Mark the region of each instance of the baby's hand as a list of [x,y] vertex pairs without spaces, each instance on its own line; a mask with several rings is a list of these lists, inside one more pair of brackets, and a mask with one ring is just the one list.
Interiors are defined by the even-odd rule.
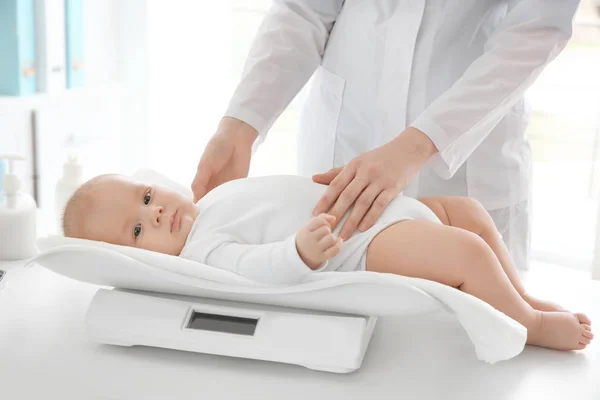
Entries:
[[308,267],[314,270],[322,263],[338,254],[341,248],[343,242],[341,238],[334,236],[331,232],[331,225],[335,220],[335,216],[323,213],[310,219],[307,224],[298,231],[296,237],[296,247],[301,258]]

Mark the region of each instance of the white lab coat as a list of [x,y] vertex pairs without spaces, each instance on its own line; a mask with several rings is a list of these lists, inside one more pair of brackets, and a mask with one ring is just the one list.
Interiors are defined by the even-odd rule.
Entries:
[[572,20],[579,0],[296,0],[274,2],[260,29],[249,54],[243,75],[225,114],[246,121],[260,133],[254,149],[262,142],[273,123],[314,73],[312,85],[300,119],[297,150],[298,174],[310,176],[346,164],[358,155],[385,144],[410,125],[427,134],[439,150],[404,191],[407,196],[462,195],[476,198],[490,211],[519,268],[526,268],[530,237],[529,200],[531,185],[531,150],[524,134],[528,121],[528,111],[523,95],[543,69],[564,48],[572,33]]

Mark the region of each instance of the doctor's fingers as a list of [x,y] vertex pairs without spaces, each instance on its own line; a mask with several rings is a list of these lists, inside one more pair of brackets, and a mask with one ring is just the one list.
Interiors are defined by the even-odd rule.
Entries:
[[209,184],[213,175],[213,169],[215,166],[211,161],[211,157],[206,157],[204,154],[198,165],[197,172],[195,176],[191,186],[194,196],[194,202],[196,202],[204,196],[209,190]]
[[346,213],[354,204],[364,190],[368,187],[370,183],[368,179],[359,177],[357,175],[343,191],[336,201],[331,210],[330,214],[336,217],[338,223]]
[[384,189],[380,186],[378,184],[372,183],[361,193],[359,198],[357,199],[351,212],[340,231],[340,237],[346,240],[353,234],[371,207],[376,198],[377,198]]
[[367,214],[359,226],[360,231],[364,231],[372,227],[389,204],[400,192],[399,190],[395,189],[387,189],[380,193],[372,204]]
[[215,175],[222,171],[230,161],[234,151],[234,145],[221,135],[215,135],[209,140],[198,164],[196,175],[192,183],[192,190],[194,194],[194,200],[196,201],[203,197],[212,187],[209,186]]
[[[347,187],[351,183],[355,176],[356,168],[353,163],[345,166],[342,170],[329,184],[325,192],[313,210],[313,215],[317,215],[320,213],[326,212],[331,208],[338,198]],[[335,215],[337,222],[341,217],[341,215]]]
[[312,176],[313,181],[317,183],[328,185],[330,184],[332,180],[336,178],[338,174],[342,171],[344,167],[343,166],[341,167],[333,168],[326,172],[327,173],[316,174]]
[[192,183],[191,188],[193,192],[194,202],[196,202],[206,195],[208,191],[208,182],[210,179],[211,174],[209,170],[204,168],[200,168],[200,165]]

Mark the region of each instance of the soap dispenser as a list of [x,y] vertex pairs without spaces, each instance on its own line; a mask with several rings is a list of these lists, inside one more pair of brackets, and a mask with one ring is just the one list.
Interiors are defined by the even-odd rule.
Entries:
[[77,155],[73,154],[69,154],[67,160],[64,164],[62,177],[57,182],[55,190],[55,214],[59,233],[62,231],[62,218],[65,206],[73,194],[82,184],[82,169],[80,164],[79,164]]
[[9,154],[10,155],[0,155],[0,159],[6,159],[8,162],[8,169],[4,175],[3,180],[3,191],[0,195],[0,260],[20,260],[30,258],[36,255],[36,204],[33,198],[27,194],[20,191],[20,181],[14,171],[14,161],[23,160],[22,156]]
[[2,186],[3,178],[5,171],[4,160],[2,159],[0,159],[0,194],[2,191]]

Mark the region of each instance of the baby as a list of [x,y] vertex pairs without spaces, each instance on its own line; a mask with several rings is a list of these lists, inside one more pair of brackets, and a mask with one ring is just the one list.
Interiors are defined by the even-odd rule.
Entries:
[[422,278],[446,284],[479,298],[528,328],[527,343],[562,350],[584,349],[593,338],[590,319],[582,313],[572,313],[553,303],[535,298],[526,293],[513,262],[489,214],[479,203],[469,197],[434,197],[415,199],[399,195],[386,208],[374,226],[363,232],[356,231],[344,244],[336,235],[351,211],[350,209],[333,230],[334,218],[326,213],[312,217],[311,211],[327,187],[300,176],[268,176],[233,180],[214,189],[197,202],[165,186],[144,184],[123,176],[110,174],[93,178],[78,189],[66,205],[63,218],[64,236],[107,242],[178,256],[234,272],[253,280],[271,284],[290,284],[300,281],[304,275],[322,271],[370,271]]

